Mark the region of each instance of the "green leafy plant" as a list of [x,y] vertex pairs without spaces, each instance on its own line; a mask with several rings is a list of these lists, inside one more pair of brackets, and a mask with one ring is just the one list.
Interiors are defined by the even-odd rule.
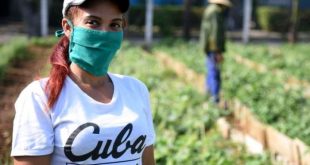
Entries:
[[23,60],[21,59],[29,58],[29,55],[26,48],[27,48],[28,42],[27,44],[27,39],[22,37],[18,37],[20,38],[15,38],[10,41],[10,42],[3,44],[0,48],[0,58],[1,56],[0,65],[0,79],[2,79],[7,69],[13,61],[18,59]]
[[[272,69],[280,69],[287,73],[291,73],[303,79],[309,78],[308,73],[308,65],[302,65],[310,60],[306,52],[310,49],[304,44],[293,46],[289,45],[279,46],[276,51],[263,45],[250,45],[244,46],[237,44],[229,43],[228,47],[228,51],[225,55],[225,63],[221,66],[222,71],[223,87],[222,93],[225,98],[230,100],[236,98],[249,107],[260,120],[271,125],[277,129],[293,138],[297,137],[301,139],[309,145],[310,143],[310,132],[308,126],[310,123],[310,116],[306,115],[310,106],[310,100],[306,98],[302,95],[302,86],[295,89],[286,89],[284,85],[287,75],[281,76],[274,76],[273,72],[260,73],[250,69],[243,65],[236,62],[233,57],[237,52],[255,61],[259,61],[266,65]],[[175,40],[171,43],[169,40],[156,45],[154,51],[163,51],[170,55],[177,60],[182,62],[188,67],[194,70],[199,74],[205,74],[204,56],[201,52],[197,42],[192,42],[188,43]]]

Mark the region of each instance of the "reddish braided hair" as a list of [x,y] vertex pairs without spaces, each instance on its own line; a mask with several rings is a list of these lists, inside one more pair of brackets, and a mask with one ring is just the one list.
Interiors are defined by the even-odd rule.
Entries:
[[[45,92],[46,92],[48,96],[48,100],[47,107],[51,109],[56,102],[61,92],[66,77],[70,72],[69,50],[69,44],[70,42],[68,37],[64,35],[56,45],[51,55],[50,56],[50,62],[52,66],[52,67],[50,71],[49,79],[45,88]],[[76,15],[78,11],[76,6],[74,6],[70,8],[69,9],[66,17],[70,20],[72,20],[74,15]]]

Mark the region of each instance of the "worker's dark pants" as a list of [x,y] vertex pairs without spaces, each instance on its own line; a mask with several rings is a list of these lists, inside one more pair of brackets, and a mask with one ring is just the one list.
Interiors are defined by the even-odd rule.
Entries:
[[221,86],[221,80],[219,64],[216,63],[215,58],[215,53],[213,52],[208,52],[206,57],[206,67],[207,71],[205,84],[207,91],[211,95],[214,102],[219,102],[219,94]]

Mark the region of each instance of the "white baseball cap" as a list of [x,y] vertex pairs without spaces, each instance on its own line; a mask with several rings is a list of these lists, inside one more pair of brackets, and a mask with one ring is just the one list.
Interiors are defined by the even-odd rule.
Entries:
[[[69,7],[73,6],[77,6],[80,5],[86,1],[87,0],[64,0],[62,12],[64,18],[66,14],[66,13],[69,8]],[[130,3],[129,0],[111,0],[109,1],[117,5],[121,11],[123,13],[127,12],[127,11],[129,8]]]

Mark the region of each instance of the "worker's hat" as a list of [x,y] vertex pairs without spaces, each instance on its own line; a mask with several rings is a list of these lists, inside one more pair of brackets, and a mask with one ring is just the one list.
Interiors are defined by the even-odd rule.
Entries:
[[228,0],[208,0],[209,3],[220,4],[225,6],[230,7],[232,6],[231,2]]

